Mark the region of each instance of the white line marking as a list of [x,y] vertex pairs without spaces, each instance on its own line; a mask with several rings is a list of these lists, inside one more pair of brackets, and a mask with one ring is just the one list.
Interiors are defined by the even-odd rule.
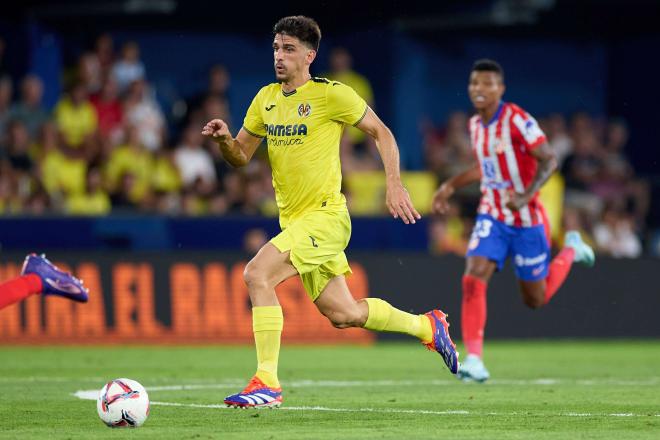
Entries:
[[[456,379],[440,380],[435,379],[431,380],[390,380],[352,381],[310,380],[282,381],[284,387],[294,388],[307,387],[368,387],[391,386],[443,386],[461,384]],[[542,378],[530,380],[500,379],[493,379],[479,386],[500,385],[510,386],[515,385],[524,386],[537,385],[541,386],[564,385],[594,386],[599,385],[622,386],[647,386],[660,385],[660,378],[651,378],[642,381],[605,379],[601,380],[590,379],[586,380],[576,379],[572,380],[549,378]],[[245,381],[240,379],[229,379],[219,383],[168,385],[149,387],[148,390],[155,391],[169,391],[211,389],[222,389],[245,386]]]
[[[365,413],[404,414],[435,415],[466,415],[481,416],[485,415],[492,416],[514,416],[522,414],[528,416],[529,412],[521,413],[516,412],[504,413],[491,412],[485,413],[463,410],[446,410],[442,411],[424,410],[402,409],[374,408],[335,408],[319,406],[285,406],[278,409],[288,411],[307,411]],[[182,407],[209,409],[235,409],[222,404],[203,404],[154,401],[150,401],[151,405],[159,406]],[[645,417],[652,416],[649,414],[615,413],[609,414],[603,413],[560,413],[549,416],[570,417]],[[79,391],[74,395],[82,399],[96,400],[98,392],[93,395],[83,391]],[[660,414],[651,415],[658,417]],[[546,416],[549,414],[541,414]]]
[[[279,410],[298,411],[313,411],[332,412],[363,413],[404,414],[435,415],[461,415],[484,416],[516,416],[521,415],[528,416],[529,412],[520,413],[518,412],[500,413],[494,412],[479,412],[463,410],[446,410],[442,411],[386,408],[335,408],[319,406],[283,406]],[[538,413],[542,416],[570,417],[660,417],[660,414],[611,413],[577,413],[570,412],[557,414]],[[235,409],[222,404],[209,404],[150,401],[151,405],[161,406],[182,407],[210,409]],[[78,390],[73,395],[83,400],[97,400],[99,394],[99,390]],[[153,392],[154,387],[148,389]]]

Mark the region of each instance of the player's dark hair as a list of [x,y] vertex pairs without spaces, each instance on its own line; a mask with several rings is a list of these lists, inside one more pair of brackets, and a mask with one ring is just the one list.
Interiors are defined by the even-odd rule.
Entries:
[[314,19],[305,16],[299,15],[297,16],[290,16],[282,18],[276,23],[273,29],[273,34],[283,34],[295,37],[312,49],[318,51],[321,38],[321,34],[320,27]]
[[472,71],[485,72],[495,72],[500,76],[503,81],[504,79],[504,71],[500,64],[494,60],[488,59],[480,59],[475,61],[472,68]]

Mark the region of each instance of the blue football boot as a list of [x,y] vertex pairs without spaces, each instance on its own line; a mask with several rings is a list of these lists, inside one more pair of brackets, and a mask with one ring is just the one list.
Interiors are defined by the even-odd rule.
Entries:
[[30,254],[26,257],[21,271],[21,275],[34,274],[40,277],[42,284],[42,294],[59,296],[79,302],[88,302],[88,289],[84,287],[82,281],[67,272],[62,271],[53,264],[43,255]]
[[446,315],[441,310],[432,310],[424,315],[430,320],[433,334],[433,341],[425,345],[429,350],[438,352],[442,357],[444,362],[452,373],[456,374],[459,368],[458,355],[455,345],[450,338],[448,329],[449,325],[446,319]]
[[255,375],[251,380],[246,388],[242,392],[228,396],[224,399],[224,403],[229,407],[240,408],[276,408],[280,407],[283,401],[281,388],[273,388],[266,385]]

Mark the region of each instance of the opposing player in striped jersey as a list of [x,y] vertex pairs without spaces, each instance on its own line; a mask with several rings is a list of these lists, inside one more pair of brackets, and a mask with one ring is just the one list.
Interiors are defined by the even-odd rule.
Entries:
[[483,382],[490,376],[482,361],[483,338],[486,319],[486,287],[494,272],[501,269],[506,259],[512,257],[524,303],[531,308],[538,308],[548,303],[567,277],[573,262],[580,262],[592,267],[595,261],[593,250],[583,242],[577,231],[567,231],[565,239],[565,247],[550,262],[549,227],[543,206],[538,198],[538,191],[556,168],[556,158],[544,134],[533,117],[515,104],[501,101],[505,90],[503,70],[495,61],[485,59],[475,62],[470,75],[468,92],[477,114],[470,119],[469,127],[472,146],[477,162],[473,167],[443,183],[434,195],[433,211],[444,214],[448,208],[448,201],[456,189],[480,180],[482,196],[475,225],[468,245],[466,269],[462,281],[463,296],[461,321],[463,341],[468,352],[466,360],[462,363],[457,376],[463,380]]

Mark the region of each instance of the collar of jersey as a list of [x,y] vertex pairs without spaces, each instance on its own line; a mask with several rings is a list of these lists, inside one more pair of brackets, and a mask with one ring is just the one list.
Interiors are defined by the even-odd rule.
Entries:
[[303,84],[296,89],[293,90],[289,92],[285,92],[281,87],[281,92],[284,97],[288,97],[293,95],[297,93],[297,91],[305,88],[308,84],[308,83],[313,82],[311,78],[310,78]]
[[483,126],[486,127],[490,126],[491,124],[499,119],[501,113],[503,108],[504,102],[501,101],[496,112],[487,124],[482,120],[482,122],[481,120]]

